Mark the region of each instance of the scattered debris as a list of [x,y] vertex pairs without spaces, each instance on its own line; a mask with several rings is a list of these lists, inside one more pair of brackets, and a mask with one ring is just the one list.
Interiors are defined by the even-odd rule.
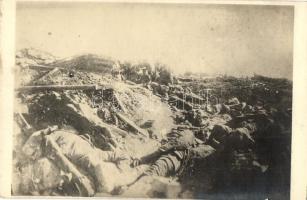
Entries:
[[[203,198],[215,193],[225,193],[229,191],[254,192],[258,185],[264,185],[260,192],[269,193],[286,190],[290,180],[291,118],[292,92],[292,84],[286,80],[272,79],[256,75],[252,78],[217,77],[203,78],[191,76],[176,77],[162,64],[151,65],[147,63],[124,63],[108,58],[90,54],[59,60],[52,56],[32,49],[19,52],[16,56],[17,73],[22,74],[17,82],[16,97],[20,100],[15,107],[26,106],[27,111],[23,112],[16,110],[14,156],[14,177],[13,193],[17,195],[38,194],[55,195],[107,196],[116,194],[128,197],[182,198]],[[162,171],[161,166],[165,166],[164,171],[171,168],[172,175],[164,177],[148,176],[148,169]],[[64,141],[54,138],[59,130],[71,144],[68,149],[78,148],[74,154],[64,150]],[[111,155],[107,160],[101,160],[98,155],[106,154]],[[142,165],[141,159],[150,157],[152,161]],[[81,157],[86,160],[79,162],[73,161]],[[34,171],[35,167],[41,169],[39,173]],[[79,143],[74,141],[78,141],[86,145],[86,149]],[[262,181],[270,178],[270,183]],[[30,175],[36,178],[31,180]]]
[[137,131],[137,132],[142,134],[143,136],[147,137],[148,134],[146,134],[145,130],[144,130],[139,127],[133,122],[121,114],[116,112],[115,115],[116,113],[116,117],[117,116],[126,123],[132,128]]

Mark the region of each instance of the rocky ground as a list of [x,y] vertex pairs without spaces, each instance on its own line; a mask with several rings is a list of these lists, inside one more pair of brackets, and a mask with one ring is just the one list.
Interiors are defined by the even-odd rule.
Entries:
[[[62,170],[49,159],[43,156],[44,152],[39,149],[35,150],[32,156],[37,154],[41,155],[40,161],[34,163],[24,150],[23,146],[30,136],[35,132],[55,125],[62,129],[71,131],[78,135],[89,137],[95,147],[103,150],[124,152],[132,158],[138,158],[156,151],[168,139],[168,135],[173,129],[183,128],[193,130],[196,136],[205,143],[216,125],[226,125],[234,129],[239,127],[236,120],[242,115],[249,114],[246,110],[238,113],[233,109],[223,111],[223,103],[235,98],[247,105],[252,109],[265,110],[280,127],[278,134],[272,136],[273,142],[260,138],[249,153],[236,151],[230,156],[223,153],[215,156],[205,161],[195,161],[189,168],[190,174],[179,177],[175,180],[161,178],[148,180],[137,188],[133,187],[124,193],[125,196],[158,197],[213,198],[222,199],[227,196],[239,199],[243,199],[254,193],[259,193],[255,197],[265,197],[269,194],[284,197],[288,195],[287,189],[290,170],[289,161],[290,157],[291,129],[291,116],[284,117],[284,113],[289,113],[292,105],[292,83],[282,79],[272,79],[260,76],[249,78],[222,77],[211,79],[173,78],[164,71],[160,69],[160,78],[152,82],[142,81],[142,69],[148,69],[148,65],[134,66],[107,58],[94,55],[83,55],[61,60],[49,54],[33,49],[24,49],[16,54],[16,83],[17,87],[16,94],[15,111],[13,191],[13,195],[74,195],[72,191],[58,192],[57,177],[61,177]],[[263,149],[261,139],[266,143],[273,146],[269,151],[275,159],[265,159],[256,167],[252,164],[241,165],[241,159],[249,163],[248,156],[253,157],[253,151]],[[88,89],[50,89],[25,88],[29,86],[83,86]],[[231,169],[226,167],[234,165],[224,164],[227,160],[231,163],[239,163]],[[104,192],[95,194],[101,196],[107,196],[112,194]],[[206,98],[208,88],[210,88],[210,97]],[[121,69],[121,77],[116,74]]]

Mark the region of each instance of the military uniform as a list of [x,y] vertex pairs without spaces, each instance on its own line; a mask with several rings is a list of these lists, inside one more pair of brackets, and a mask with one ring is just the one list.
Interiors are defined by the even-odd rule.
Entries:
[[[191,159],[203,159],[215,152],[215,149],[208,145],[197,145],[194,134],[191,130],[186,130],[181,132],[171,135],[170,140],[157,151],[152,157],[156,156],[156,160],[153,163],[149,169],[144,172],[144,175],[169,176],[180,175],[184,171],[188,164]],[[144,160],[150,160],[147,156]]]

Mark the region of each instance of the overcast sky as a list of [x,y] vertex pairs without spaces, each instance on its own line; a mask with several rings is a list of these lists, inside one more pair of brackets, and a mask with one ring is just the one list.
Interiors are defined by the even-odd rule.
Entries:
[[176,72],[192,71],[197,72],[217,73],[240,76],[250,75],[256,73],[274,77],[284,77],[292,79],[293,20],[294,11],[293,7],[277,6],[218,5],[134,4],[92,3],[39,3],[19,2],[17,6],[16,27],[16,49],[32,47],[49,52],[59,57],[66,57],[84,53],[94,53],[112,57],[116,59],[133,61],[144,60],[153,63],[158,61],[167,64]]

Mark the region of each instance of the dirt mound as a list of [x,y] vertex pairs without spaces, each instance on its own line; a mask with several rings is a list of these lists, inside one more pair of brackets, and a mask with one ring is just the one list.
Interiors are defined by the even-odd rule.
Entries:
[[16,53],[16,64],[19,65],[23,66],[23,67],[34,64],[43,65],[49,64],[53,62],[57,59],[56,57],[46,52],[41,51],[33,48],[26,48],[21,50]]
[[114,68],[119,68],[119,63],[109,58],[107,58],[92,54],[86,54],[88,55],[83,55],[56,61],[57,62],[52,63],[52,66],[57,67],[61,67],[69,69],[80,70],[90,71],[95,72],[107,73],[111,73]]
[[[182,159],[183,172],[175,175],[181,183],[164,178],[148,177],[146,181],[141,181],[124,192],[123,196],[128,197],[192,198],[214,190],[224,192],[233,182],[236,189],[240,189],[237,179],[246,167],[247,176],[250,168],[255,170],[265,178],[269,176],[275,177],[274,167],[279,170],[279,164],[288,160],[289,156],[285,159],[280,156],[272,158],[267,157],[272,149],[282,155],[287,153],[286,148],[290,147],[282,133],[287,131],[291,137],[290,124],[291,113],[284,115],[284,122],[279,119],[281,115],[271,109],[270,103],[276,105],[289,96],[284,90],[279,89],[277,94],[276,85],[265,79],[269,83],[255,85],[251,79],[218,78],[207,81],[193,80],[175,85],[170,85],[172,77],[167,71],[167,81],[163,84],[163,70],[153,71],[143,66],[135,67],[129,65],[124,73],[116,72],[121,75],[126,76],[126,80],[117,77],[113,72],[122,66],[115,60],[90,54],[56,61],[54,57],[32,50],[22,50],[16,57],[20,77],[19,81],[21,85],[29,85],[18,90],[16,108],[21,104],[28,109],[16,109],[15,114],[16,120],[14,135],[15,140],[14,149],[14,176],[17,184],[29,181],[30,177],[22,178],[23,174],[33,174],[39,176],[53,176],[50,170],[54,172],[58,175],[59,171],[49,160],[41,160],[37,163],[29,163],[23,156],[24,143],[33,132],[55,125],[62,130],[69,131],[81,138],[86,140],[97,149],[114,152],[118,150],[125,153],[129,158],[128,168],[132,169],[130,164],[142,160],[137,158],[154,154],[161,145],[171,144],[170,138],[177,136],[180,131],[187,130],[194,133],[197,138],[193,144],[188,144],[193,148],[198,145],[210,145],[219,152],[208,160]],[[101,173],[101,189],[95,192],[106,192],[97,196],[108,196],[120,183],[109,180],[109,176],[119,177],[113,180],[127,181],[120,171],[126,171],[113,162],[108,166],[116,171],[106,177]],[[214,134],[215,126],[228,126],[229,133]],[[34,155],[43,155],[38,149],[43,146],[42,137],[37,137],[41,139],[36,146],[38,150],[29,153]],[[42,181],[41,187],[49,189],[55,185],[49,185],[47,179],[38,178]],[[250,183],[251,186],[256,185],[252,180],[242,179],[242,183]],[[35,193],[36,186],[32,188],[20,188]],[[131,83],[132,78],[133,74],[137,75],[137,81]],[[278,139],[282,142],[275,144],[271,138]],[[237,97],[235,102],[228,102],[232,97]],[[39,184],[39,180],[34,179],[31,183]],[[287,164],[283,164],[282,170],[286,171]],[[153,85],[158,87],[162,90],[157,92]],[[33,172],[35,166],[39,169],[37,173]],[[45,167],[50,171],[43,171],[41,166]],[[254,138],[247,137],[250,131]],[[254,97],[260,98],[254,104]],[[238,131],[245,129],[248,133]],[[266,173],[267,166],[271,167]],[[43,190],[38,194],[45,194]],[[53,194],[47,191],[48,196]],[[109,167],[104,165],[99,168]],[[264,127],[263,123],[269,124]],[[281,162],[277,159],[286,160]]]
[[159,138],[164,137],[174,126],[174,122],[172,118],[173,114],[170,108],[166,103],[162,102],[160,98],[152,94],[152,92],[145,88],[137,86],[127,86],[127,84],[121,82],[117,82],[112,85],[114,89],[119,95],[120,100],[121,100],[128,111],[128,116],[138,125],[146,129],[149,129],[151,133],[155,134]]
[[88,84],[107,85],[111,85],[112,80],[112,76],[108,74],[103,74],[103,75],[95,73],[89,72],[80,72],[78,71],[72,72],[64,70],[60,70],[54,74],[51,75],[53,76],[43,76],[37,80],[36,79],[34,85],[83,85]]
[[42,71],[31,68],[31,66],[48,65],[53,62],[57,59],[56,57],[46,52],[41,51],[33,48],[26,48],[16,52],[15,70],[16,74],[16,84],[17,86],[22,85],[26,85],[31,83],[35,80],[44,75],[48,69]]

